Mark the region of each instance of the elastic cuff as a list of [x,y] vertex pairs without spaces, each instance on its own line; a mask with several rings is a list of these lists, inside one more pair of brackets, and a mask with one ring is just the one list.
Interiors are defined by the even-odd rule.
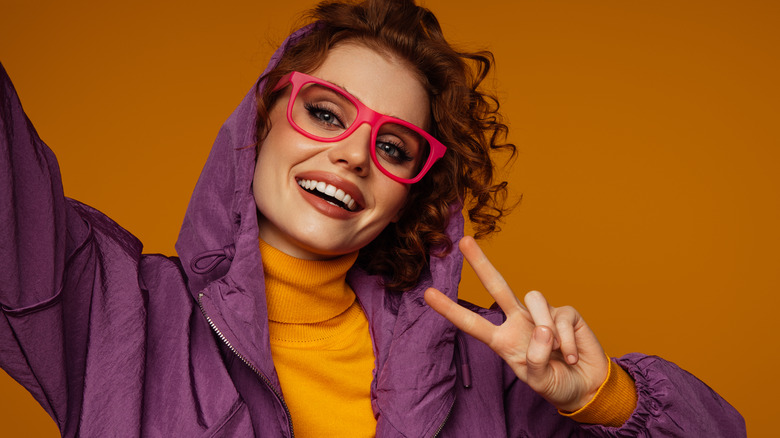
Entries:
[[607,357],[610,363],[607,377],[591,400],[583,407],[573,412],[557,411],[562,415],[571,418],[580,423],[597,424],[613,427],[620,427],[629,419],[636,407],[637,397],[634,381],[625,370]]

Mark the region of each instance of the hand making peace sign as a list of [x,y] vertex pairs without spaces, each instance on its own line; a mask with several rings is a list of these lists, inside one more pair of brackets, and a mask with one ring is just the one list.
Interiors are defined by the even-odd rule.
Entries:
[[607,377],[609,362],[597,338],[577,311],[569,306],[555,308],[549,305],[541,293],[534,291],[527,293],[524,299],[525,306],[517,299],[504,279],[489,261],[472,237],[467,236],[460,240],[459,248],[485,287],[506,315],[506,320],[501,326],[496,326],[480,316],[450,300],[438,290],[430,288],[425,292],[425,300],[430,306],[460,329],[488,345],[512,368],[516,375],[544,398],[562,411],[575,411],[591,400]]

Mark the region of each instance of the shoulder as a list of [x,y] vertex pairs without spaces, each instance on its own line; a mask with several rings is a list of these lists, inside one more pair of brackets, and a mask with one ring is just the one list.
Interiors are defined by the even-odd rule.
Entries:
[[[186,278],[178,257],[169,257],[158,254],[142,254],[143,245],[135,236],[99,210],[75,200],[67,199],[73,213],[69,214],[67,267],[68,272],[81,273],[70,281],[72,287],[80,290],[79,295],[93,295],[85,290],[97,287],[105,290],[104,299],[112,302],[123,303],[126,310],[135,309],[142,311],[149,305],[163,305],[162,301],[188,305],[189,295]],[[150,298],[152,291],[156,294]]]
[[69,238],[72,247],[81,248],[90,242],[105,249],[106,254],[114,257],[125,256],[139,261],[143,245],[137,238],[103,213],[96,209],[73,199],[68,199],[68,203],[75,213],[74,217],[68,217],[69,227]]
[[138,238],[103,213],[96,209],[73,199],[67,199],[75,215],[69,218],[69,259],[78,259],[79,255],[95,259],[94,261],[108,269],[107,275],[118,275],[126,270],[137,273],[141,289],[156,288],[155,281],[160,280],[166,282],[175,282],[184,287],[186,282],[180,259],[159,254],[142,254],[143,245]]

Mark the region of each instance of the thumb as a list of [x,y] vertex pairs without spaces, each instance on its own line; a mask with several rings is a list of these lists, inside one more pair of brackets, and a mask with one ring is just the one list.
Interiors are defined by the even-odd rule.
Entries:
[[527,377],[529,386],[536,391],[541,393],[546,392],[551,390],[550,386],[552,370],[548,367],[553,346],[553,330],[546,326],[535,326],[533,331],[526,354]]

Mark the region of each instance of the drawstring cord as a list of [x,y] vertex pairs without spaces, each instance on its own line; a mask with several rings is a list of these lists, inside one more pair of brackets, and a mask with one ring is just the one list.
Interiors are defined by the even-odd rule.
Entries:
[[[192,271],[198,274],[206,274],[210,272],[223,261],[226,260],[232,261],[235,255],[235,244],[229,244],[220,249],[207,251],[199,254],[191,260],[190,267]],[[201,266],[201,262],[209,258],[213,259],[209,263],[204,266]]]
[[460,368],[461,380],[465,388],[470,388],[472,383],[471,378],[470,364],[468,358],[468,353],[466,341],[462,338],[462,332],[458,330],[455,337],[456,339],[455,349],[457,357],[460,361],[461,366]]

